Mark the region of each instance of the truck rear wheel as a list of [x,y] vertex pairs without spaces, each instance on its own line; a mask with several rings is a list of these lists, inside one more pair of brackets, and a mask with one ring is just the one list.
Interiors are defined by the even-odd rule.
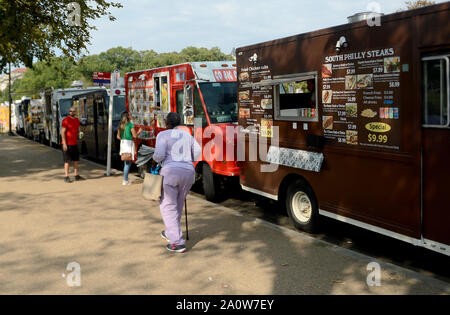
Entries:
[[209,165],[205,163],[202,167],[202,171],[203,189],[205,194],[206,200],[213,202],[217,201],[219,196],[219,188],[220,190],[219,180],[215,174],[212,171]]
[[292,224],[297,228],[313,234],[317,229],[319,216],[318,209],[318,205],[312,189],[304,181],[299,179],[290,184],[287,190],[286,197],[286,208]]

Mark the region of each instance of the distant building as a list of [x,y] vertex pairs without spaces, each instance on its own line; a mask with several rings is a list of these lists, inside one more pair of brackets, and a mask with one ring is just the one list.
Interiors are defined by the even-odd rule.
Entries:
[[[28,69],[26,68],[18,68],[11,71],[11,80],[12,84],[18,79],[22,79]],[[8,74],[4,74],[0,76],[0,91],[3,91],[8,88],[9,79],[9,75]]]

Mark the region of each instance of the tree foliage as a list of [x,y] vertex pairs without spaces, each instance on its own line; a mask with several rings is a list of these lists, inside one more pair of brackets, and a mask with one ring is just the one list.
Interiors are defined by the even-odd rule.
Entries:
[[53,57],[47,62],[36,62],[31,70],[27,71],[23,79],[15,81],[13,85],[13,91],[16,93],[15,100],[25,95],[38,97],[38,92],[43,89],[50,88],[65,88],[70,87],[71,83],[76,80],[80,80],[84,82],[86,86],[92,86],[92,76],[93,72],[112,72],[116,69],[120,70],[122,75],[129,72],[194,61],[216,61],[233,60],[233,56],[222,53],[219,48],[215,47],[210,49],[204,48],[189,47],[185,48],[179,52],[159,53],[152,50],[140,51],[136,51],[131,48],[115,47],[99,54],[84,56],[74,63],[69,57]]
[[32,66],[33,60],[50,60],[60,52],[66,57],[72,60],[80,56],[90,42],[90,31],[97,29],[89,24],[94,20],[104,16],[109,16],[110,21],[115,19],[108,10],[114,7],[123,7],[120,3],[109,2],[104,0],[0,0],[0,73],[9,61],[16,65],[23,63],[28,67]]
[[407,10],[411,10],[414,9],[431,5],[436,4],[436,2],[432,1],[423,0],[420,0],[416,1],[406,1],[405,4],[407,8]]

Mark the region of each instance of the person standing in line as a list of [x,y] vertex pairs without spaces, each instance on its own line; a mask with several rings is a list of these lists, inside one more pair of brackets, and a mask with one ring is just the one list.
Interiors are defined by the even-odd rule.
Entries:
[[167,115],[165,122],[168,129],[159,133],[156,139],[155,151],[153,157],[153,164],[162,163],[162,168],[160,173],[163,177],[162,195],[160,202],[160,211],[166,228],[161,233],[161,237],[169,242],[165,249],[174,252],[184,252],[186,249],[181,229],[181,221],[183,206],[187,195],[194,182],[195,176],[195,172],[193,164],[197,159],[201,153],[201,147],[191,135],[188,131],[182,129],[180,125],[180,114],[172,112]]
[[78,145],[78,141],[80,122],[76,115],[76,107],[71,107],[69,111],[69,115],[65,117],[62,123],[61,135],[62,139],[62,144],[64,164],[65,177],[64,181],[67,183],[70,183],[69,172],[70,162],[73,162],[74,173],[76,182],[83,179],[78,173],[79,154]]
[[117,139],[121,141],[120,146],[120,156],[124,153],[131,153],[133,159],[129,161],[124,161],[124,175],[122,185],[130,185],[131,183],[128,178],[132,162],[134,160],[135,148],[134,140],[142,133],[142,128],[140,128],[137,133],[134,126],[131,122],[132,117],[130,113],[126,112],[123,112],[120,121],[117,133]]

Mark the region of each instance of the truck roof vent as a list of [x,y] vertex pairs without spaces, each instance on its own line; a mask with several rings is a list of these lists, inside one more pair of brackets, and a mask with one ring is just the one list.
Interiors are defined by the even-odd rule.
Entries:
[[71,85],[71,87],[76,88],[82,88],[84,86],[84,82],[82,81],[73,81]]
[[368,11],[370,12],[363,12],[357,13],[353,15],[348,17],[348,23],[353,23],[366,20],[371,19],[375,17],[383,16],[385,14],[381,13],[372,11],[373,12]]

